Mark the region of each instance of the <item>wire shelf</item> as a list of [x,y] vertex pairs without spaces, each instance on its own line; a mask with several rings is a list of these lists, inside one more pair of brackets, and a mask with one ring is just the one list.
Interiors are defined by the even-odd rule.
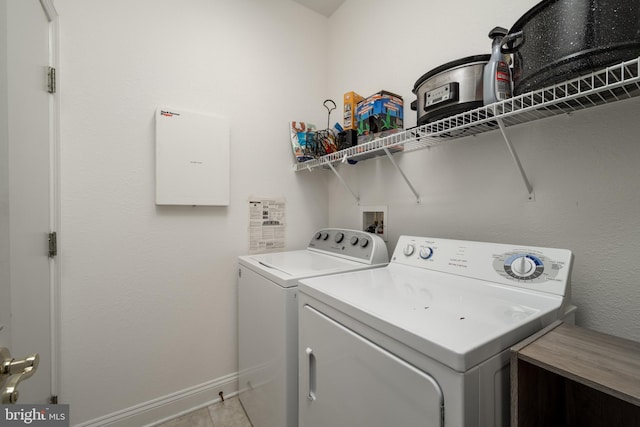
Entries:
[[387,151],[392,153],[416,151],[462,138],[498,129],[500,120],[507,127],[631,98],[640,95],[640,57],[565,82],[516,96],[512,98],[410,129],[389,135],[302,163],[294,164],[294,171],[309,170],[319,167],[327,167],[330,163],[363,160],[373,157],[387,155]]

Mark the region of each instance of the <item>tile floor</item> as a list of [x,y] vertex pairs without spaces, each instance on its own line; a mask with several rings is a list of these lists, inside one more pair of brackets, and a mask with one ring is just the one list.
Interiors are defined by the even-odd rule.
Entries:
[[252,427],[242,407],[238,398],[234,397],[207,407],[200,409],[157,426],[155,427]]

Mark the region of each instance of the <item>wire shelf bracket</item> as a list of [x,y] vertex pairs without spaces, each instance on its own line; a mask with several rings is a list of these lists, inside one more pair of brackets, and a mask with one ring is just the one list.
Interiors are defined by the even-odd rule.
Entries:
[[399,166],[391,154],[388,148],[384,146],[383,150],[393,165],[403,178],[416,198],[416,204],[420,204],[421,200],[419,195],[410,181],[406,175]]
[[360,199],[358,195],[349,187],[342,177],[331,163],[331,162],[326,163],[336,176],[342,185],[353,197],[356,201],[356,202],[359,206]]
[[501,118],[496,118],[499,128],[504,140],[515,163],[518,169],[525,187],[527,191],[528,199],[530,201],[534,201],[535,199],[533,188],[528,178],[517,153],[513,145],[507,136],[504,123]]

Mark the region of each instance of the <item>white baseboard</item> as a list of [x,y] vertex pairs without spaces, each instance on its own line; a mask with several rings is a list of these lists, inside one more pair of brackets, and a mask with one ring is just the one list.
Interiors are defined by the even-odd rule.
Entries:
[[73,426],[76,427],[126,427],[155,426],[171,419],[220,401],[219,394],[222,390],[224,398],[232,397],[237,394],[237,386],[238,374],[235,373],[146,402],[88,421]]

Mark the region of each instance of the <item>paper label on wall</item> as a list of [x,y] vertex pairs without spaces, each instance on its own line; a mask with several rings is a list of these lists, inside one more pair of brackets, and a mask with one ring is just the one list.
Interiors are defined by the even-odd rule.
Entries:
[[285,203],[284,199],[253,199],[249,201],[249,253],[256,253],[274,250],[284,250],[285,246]]

